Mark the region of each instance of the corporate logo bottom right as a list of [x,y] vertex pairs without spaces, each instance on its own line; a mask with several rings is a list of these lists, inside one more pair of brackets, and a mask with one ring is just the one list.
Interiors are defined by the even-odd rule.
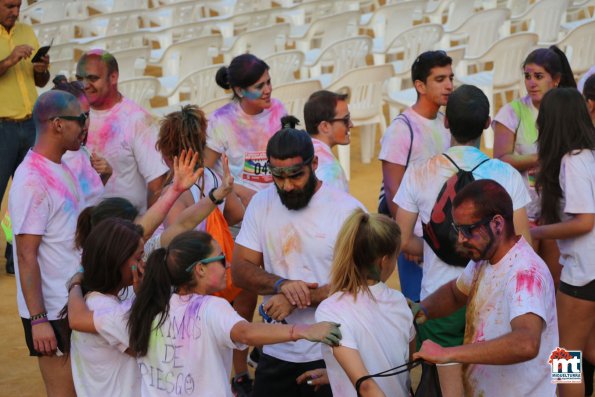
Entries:
[[548,361],[551,366],[551,379],[552,383],[582,383],[582,352],[580,351],[567,350],[559,347],[552,352]]

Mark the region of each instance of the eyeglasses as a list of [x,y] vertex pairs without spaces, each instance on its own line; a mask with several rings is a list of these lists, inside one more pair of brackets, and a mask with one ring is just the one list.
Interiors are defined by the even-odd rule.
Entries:
[[326,120],[330,123],[337,122],[343,122],[346,127],[350,127],[349,126],[351,122],[350,113],[342,118],[336,118],[328,120]]
[[451,224],[454,230],[457,234],[462,233],[465,238],[469,239],[473,237],[473,231],[477,228],[481,226],[485,225],[491,222],[494,216],[490,216],[483,219],[475,223],[467,225],[458,225],[453,222]]
[[309,165],[312,161],[314,156],[310,157],[301,163],[286,167],[276,167],[271,165],[270,161],[267,161],[267,167],[273,177],[282,179],[287,178],[296,178],[300,176],[303,172],[302,170],[304,166]]
[[62,119],[66,120],[77,121],[81,127],[84,127],[89,116],[89,112],[85,112],[83,113],[82,113],[78,116],[59,115],[51,118],[48,120]]
[[220,261],[225,268],[226,264],[226,259],[224,254],[218,256],[207,258],[197,261],[193,263],[185,269],[187,273],[188,272],[191,272],[194,267],[199,264],[204,265],[206,265],[213,262],[217,262]]

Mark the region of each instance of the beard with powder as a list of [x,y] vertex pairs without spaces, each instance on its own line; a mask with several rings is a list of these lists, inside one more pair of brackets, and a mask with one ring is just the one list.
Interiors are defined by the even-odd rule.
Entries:
[[310,175],[306,184],[303,189],[295,189],[288,192],[280,188],[275,184],[278,194],[283,205],[290,210],[298,210],[306,207],[313,196],[314,195],[316,186],[318,181],[312,168],[310,166]]

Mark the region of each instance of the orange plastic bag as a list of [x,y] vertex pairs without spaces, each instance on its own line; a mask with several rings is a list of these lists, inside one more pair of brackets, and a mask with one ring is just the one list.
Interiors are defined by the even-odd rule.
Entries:
[[[234,246],[234,242],[227,223],[221,211],[216,207],[207,218],[206,223],[206,230],[220,245],[228,263],[230,263],[232,259],[232,254]],[[231,269],[229,266],[226,270],[226,288],[223,290],[213,294],[213,295],[221,297],[227,300],[231,303],[238,295],[241,291],[241,289],[236,287],[232,284]]]

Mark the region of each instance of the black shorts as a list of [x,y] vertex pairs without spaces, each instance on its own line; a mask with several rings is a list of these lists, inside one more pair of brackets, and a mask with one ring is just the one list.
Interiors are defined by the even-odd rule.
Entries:
[[595,280],[594,280],[583,286],[577,287],[560,281],[559,291],[565,294],[573,297],[579,299],[595,302]]
[[[56,336],[58,349],[63,353],[67,352],[66,348],[69,347],[69,327],[67,319],[61,319],[59,320],[50,320],[49,322],[53,329]],[[32,330],[31,321],[25,318],[21,318],[25,334],[25,338],[27,346],[29,350],[30,356],[34,356],[39,357],[43,355],[35,350],[33,341],[32,336]]]

